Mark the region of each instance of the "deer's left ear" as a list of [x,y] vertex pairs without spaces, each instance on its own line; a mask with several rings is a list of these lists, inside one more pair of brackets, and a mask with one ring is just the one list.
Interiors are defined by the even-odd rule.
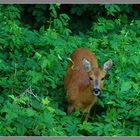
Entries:
[[111,59],[109,59],[109,60],[105,62],[103,66],[103,70],[107,71],[111,68],[113,63]]

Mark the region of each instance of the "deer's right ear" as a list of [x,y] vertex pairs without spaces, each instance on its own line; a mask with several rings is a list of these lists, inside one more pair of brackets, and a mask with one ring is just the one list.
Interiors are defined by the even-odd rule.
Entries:
[[91,61],[88,61],[85,57],[82,61],[84,68],[86,71],[86,72],[90,72],[92,70],[92,66],[90,62]]

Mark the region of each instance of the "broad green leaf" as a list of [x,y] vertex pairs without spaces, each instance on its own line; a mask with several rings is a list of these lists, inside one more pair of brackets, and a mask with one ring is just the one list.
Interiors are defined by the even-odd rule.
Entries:
[[34,113],[33,109],[28,108],[25,110],[25,114],[29,117],[34,116],[35,112]]
[[127,91],[129,91],[131,89],[132,85],[130,81],[126,81],[128,82],[123,82],[121,86],[121,90],[122,92]]

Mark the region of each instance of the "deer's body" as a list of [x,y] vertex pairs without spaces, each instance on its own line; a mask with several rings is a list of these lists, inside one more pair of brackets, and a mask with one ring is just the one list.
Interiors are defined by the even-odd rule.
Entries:
[[[64,82],[65,87],[67,96],[68,108],[68,113],[70,113],[74,111],[74,109],[81,109],[82,112],[87,113],[86,117],[86,121],[87,119],[91,109],[95,103],[96,101],[97,96],[102,88],[103,84],[103,81],[101,80],[105,75],[108,68],[109,70],[108,64],[104,64],[104,69],[99,68],[95,54],[90,51],[89,49],[85,48],[78,48],[72,53],[71,58],[72,61],[69,62],[67,69],[67,71]],[[110,60],[105,63],[109,63],[110,62],[112,66],[112,61]]]

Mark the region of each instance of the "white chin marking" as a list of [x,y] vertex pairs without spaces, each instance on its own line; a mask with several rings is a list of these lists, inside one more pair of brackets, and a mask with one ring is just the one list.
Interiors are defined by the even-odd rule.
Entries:
[[97,94],[94,92],[92,93],[96,96],[100,95],[100,92],[97,93]]

